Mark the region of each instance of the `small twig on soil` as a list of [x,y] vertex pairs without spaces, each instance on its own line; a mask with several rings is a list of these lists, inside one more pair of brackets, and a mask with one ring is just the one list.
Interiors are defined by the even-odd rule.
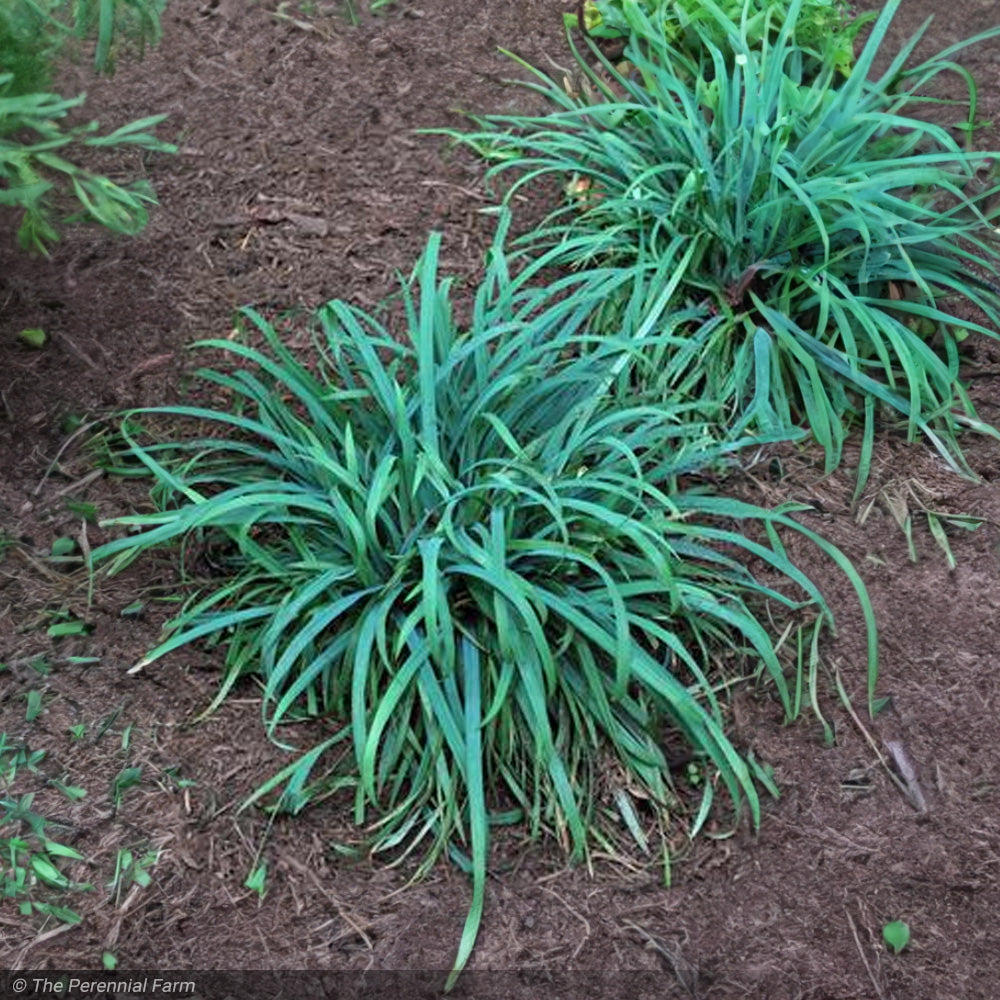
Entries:
[[899,778],[880,750],[876,742],[863,724],[855,711],[845,691],[840,675],[839,668],[835,668],[835,681],[842,701],[853,721],[874,752],[890,779],[915,809],[922,814],[926,814],[927,810],[922,794],[919,802],[914,798],[910,785]]
[[278,9],[271,12],[271,16],[276,19],[284,21],[304,32],[317,34],[322,38],[326,40],[332,40],[334,36],[328,31],[324,30],[313,23],[296,18],[286,13],[282,8],[288,6],[284,2],[278,5]]
[[680,984],[692,998],[697,998],[699,994],[697,983],[698,979],[698,969],[682,957],[678,948],[670,946],[660,938],[653,935],[644,928],[631,921],[625,921],[623,926],[636,932],[647,941],[646,947],[655,951],[667,960],[676,978]]
[[547,52],[542,52],[543,56],[550,64],[552,66],[567,76],[571,76],[573,74],[573,70],[558,63],[549,56]]
[[[224,92],[222,88],[215,84],[207,83],[192,70],[186,66],[181,69],[186,77],[196,84],[195,85],[204,90],[209,89],[220,93]],[[188,155],[192,155],[189,150],[182,149],[181,152]]]
[[845,912],[856,944],[863,963],[870,980],[880,1000],[886,1000],[885,995],[866,957],[857,929],[855,922],[849,911],[845,908]]
[[53,333],[54,338],[63,344],[80,360],[95,371],[101,371],[101,366],[81,350],[77,346],[73,340],[63,333]]
[[583,924],[585,931],[584,936],[574,951],[570,960],[572,961],[576,959],[579,953],[591,935],[591,926],[585,917],[577,910],[570,906],[562,896],[547,886],[542,886],[544,891],[554,896],[567,910]]
[[19,954],[16,963],[11,967],[17,969],[23,968],[23,960],[28,950],[53,938],[79,926],[79,924],[62,924],[47,932],[39,935],[31,941],[24,945]]
[[21,558],[43,576],[54,582],[67,585],[72,583],[72,579],[69,575],[60,573],[52,569],[32,556],[20,546],[15,545],[12,550],[22,557]]
[[420,182],[422,186],[447,188],[456,190],[473,199],[483,202],[489,202],[492,200],[481,193],[460,185],[444,181],[429,179],[425,179]]
[[259,922],[255,920],[253,923],[254,928],[260,938],[263,948],[263,950],[268,962],[267,968],[274,968],[274,967],[268,940],[261,929]]
[[325,888],[316,873],[309,867],[290,855],[286,855],[284,859],[286,863],[310,879],[319,891],[333,906],[342,920],[351,927],[356,934],[364,941],[369,951],[374,951],[372,942],[361,925],[353,919],[346,910],[337,896]]
[[925,814],[928,810],[924,796],[917,780],[915,769],[901,741],[885,740],[885,745],[907,787],[911,801],[918,812]]
[[93,470],[81,478],[65,486],[52,495],[52,500],[57,499],[81,489],[90,484],[90,483],[104,475],[104,469],[97,468]]
[[643,864],[629,860],[627,857],[612,854],[608,852],[603,852],[595,851],[589,855],[590,861],[597,861],[601,860],[613,863],[633,873],[638,874],[647,872],[649,868],[649,864]]
[[104,422],[104,417],[99,419],[85,423],[80,426],[65,440],[40,481],[33,491],[33,496],[38,496],[48,478],[57,466],[62,456],[74,441],[94,427]]
[[171,361],[175,357],[174,353],[168,352],[148,358],[133,367],[129,372],[125,378],[128,379],[141,375],[147,374],[162,367]]

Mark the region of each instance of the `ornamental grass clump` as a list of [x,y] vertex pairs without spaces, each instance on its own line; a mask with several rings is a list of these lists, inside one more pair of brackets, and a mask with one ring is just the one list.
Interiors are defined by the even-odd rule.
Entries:
[[[920,33],[907,43],[879,77],[867,79],[900,0],[887,2],[845,82],[832,64],[810,81],[794,33],[803,2],[792,2],[774,42],[755,49],[720,7],[704,0],[705,17],[689,25],[700,41],[693,49],[676,46],[633,4],[627,4],[631,32],[625,53],[631,71],[623,75],[593,48],[599,72],[575,49],[591,85],[574,95],[539,71],[532,88],[550,97],[557,109],[544,116],[493,115],[477,119],[477,131],[447,133],[491,159],[490,175],[518,173],[512,192],[546,174],[559,177],[570,197],[525,242],[533,252],[557,248],[561,262],[575,267],[618,266],[638,274],[657,264],[679,240],[691,250],[674,305],[700,309],[701,319],[722,317],[704,351],[699,396],[721,402],[730,426],[808,427],[826,450],[828,469],[837,465],[850,422],[861,413],[869,442],[878,409],[903,415],[911,439],[922,432],[955,467],[964,467],[956,434],[961,425],[984,430],[959,378],[959,342],[970,333],[995,336],[1000,317],[1000,287],[978,274],[996,272],[1000,257],[992,203],[1000,189],[987,183],[980,194],[969,195],[996,156],[969,152],[942,126],[919,119],[927,85],[948,69],[958,44],[914,68],[907,65]],[[968,77],[974,119],[975,89]]]
[[[578,859],[614,826],[642,834],[668,825],[674,799],[664,742],[671,733],[688,742],[710,781],[758,820],[761,769],[731,742],[713,687],[716,663],[748,658],[770,677],[790,716],[799,702],[761,616],[765,601],[795,609],[809,604],[815,622],[830,622],[822,596],[784,553],[778,529],[800,530],[785,509],[772,512],[703,492],[699,473],[716,468],[737,445],[717,443],[708,424],[675,402],[627,402],[617,388],[629,379],[636,338],[590,337],[587,317],[626,280],[614,270],[567,277],[538,292],[532,268],[511,279],[502,252],[494,252],[466,329],[454,321],[449,282],[438,278],[436,235],[402,293],[402,329],[391,329],[340,300],[321,308],[314,357],[294,357],[266,318],[245,309],[256,342],[207,341],[232,362],[200,373],[222,400],[220,408],[177,406],[130,414],[122,429],[131,451],[155,479],[156,510],[110,521],[130,532],[92,554],[115,568],[152,548],[181,541],[222,574],[188,602],[143,665],[195,640],[212,639],[226,650],[221,697],[245,674],[260,679],[266,732],[287,743],[290,722],[321,716],[336,729],[261,789],[293,812],[334,789],[353,793],[354,817],[373,850],[395,858],[420,849],[423,871],[445,852],[473,874],[473,902],[454,967],[461,969],[471,952],[483,906],[490,827],[499,823],[522,822],[532,836],[552,835]],[[142,428],[155,414],[195,423],[197,437],[151,443]],[[757,581],[746,566],[752,562],[788,584],[788,593]],[[820,541],[864,597],[862,583],[841,554]],[[598,786],[622,773],[609,801]],[[874,631],[870,632],[870,683],[874,678]]]

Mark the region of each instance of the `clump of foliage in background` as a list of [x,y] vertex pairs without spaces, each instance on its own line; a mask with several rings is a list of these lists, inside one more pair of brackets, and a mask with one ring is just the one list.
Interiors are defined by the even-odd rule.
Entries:
[[75,57],[83,41],[95,39],[94,70],[98,73],[113,72],[116,61],[122,51],[133,51],[141,58],[147,45],[158,43],[161,37],[160,17],[167,0],[4,0],[0,5],[0,47],[4,71],[12,74],[16,80],[9,89],[12,94],[24,94],[48,89],[52,82],[55,62],[61,56]]
[[[879,405],[903,415],[911,438],[922,432],[956,468],[963,462],[955,434],[961,425],[990,430],[978,420],[958,375],[958,344],[970,331],[996,337],[995,330],[972,318],[978,309],[992,325],[1000,324],[1000,289],[974,269],[1000,265],[994,222],[996,186],[969,196],[979,170],[996,156],[970,153],[945,128],[916,117],[923,87],[952,65],[956,45],[914,68],[906,64],[921,35],[912,38],[877,79],[866,79],[900,0],[889,0],[846,81],[836,81],[833,64],[811,79],[795,36],[804,0],[791,2],[774,41],[757,51],[723,8],[704,0],[703,15],[689,25],[699,44],[680,46],[630,4],[626,76],[595,51],[600,74],[575,50],[593,86],[574,95],[539,71],[533,88],[548,96],[558,109],[544,116],[494,115],[478,119],[478,132],[447,132],[492,160],[491,176],[515,170],[519,176],[510,193],[544,174],[560,177],[571,197],[525,240],[531,252],[556,248],[559,260],[572,267],[615,264],[638,274],[657,266],[679,239],[689,250],[676,302],[715,320],[715,333],[703,345],[697,395],[724,403],[728,425],[769,430],[807,425],[826,450],[828,469],[835,467],[854,415],[863,412],[868,443]],[[615,313],[611,309],[606,328],[615,331]]]
[[[627,401],[635,344],[649,329],[593,343],[586,321],[624,279],[620,271],[565,278],[546,290],[531,289],[542,261],[510,279],[502,249],[495,249],[467,330],[455,324],[449,281],[438,279],[436,235],[404,291],[405,325],[391,330],[342,301],[319,310],[320,334],[308,362],[293,356],[265,318],[246,310],[262,345],[209,341],[233,359],[233,369],[201,372],[226,399],[219,408],[177,406],[151,411],[201,422],[203,435],[185,442],[150,442],[141,431],[142,410],[124,422],[130,449],[155,479],[156,511],[110,521],[133,532],[93,552],[118,567],[154,547],[184,540],[225,571],[216,584],[189,602],[145,664],[187,643],[211,637],[225,646],[226,671],[221,697],[245,674],[263,683],[266,729],[275,739],[302,717],[325,716],[342,727],[265,787],[284,785],[280,804],[294,812],[334,790],[353,792],[356,823],[369,832],[372,850],[398,856],[423,848],[422,872],[445,852],[473,873],[473,903],[455,965],[460,970],[470,954],[482,912],[490,826],[523,822],[533,836],[551,834],[577,858],[623,823],[644,846],[648,835],[665,842],[674,798],[663,743],[668,732],[687,741],[716,784],[759,819],[758,785],[767,775],[731,743],[710,676],[740,655],[752,657],[773,680],[790,717],[799,707],[767,629],[751,605],[769,600],[794,609],[808,603],[828,623],[823,597],[786,556],[777,529],[802,530],[788,515],[708,494],[698,483],[734,450],[676,401]],[[755,558],[785,579],[801,596],[795,599],[758,582],[744,565]],[[624,776],[603,801],[594,762],[603,753]],[[848,574],[864,600],[861,581],[841,554],[819,542]]]
[[0,69],[12,76],[6,85],[6,92],[12,96],[45,90],[51,85],[53,58],[59,46],[60,35],[53,36],[49,18],[43,10],[33,4],[11,0],[5,0],[0,5]]
[[[719,9],[727,20],[724,25],[701,0],[587,0],[582,5],[582,27],[591,37],[607,39],[629,38],[637,30],[653,37],[651,32],[662,32],[662,37],[674,47],[694,54],[707,42],[722,50],[729,42],[728,23],[737,26],[748,47],[759,51],[774,43],[784,27],[789,10],[788,0],[720,0]],[[860,30],[875,18],[874,13],[852,18],[850,8],[843,0],[806,0],[792,27],[792,41],[799,50],[809,57],[810,70],[815,73],[830,65],[845,78],[850,75],[854,62],[854,42]],[[570,28],[581,26],[578,13],[564,16]]]
[[[148,131],[166,116],[145,117],[103,136],[96,135],[97,123],[66,127],[60,123],[86,100],[84,95],[68,99],[50,91],[56,59],[72,44],[96,36],[95,70],[110,72],[119,49],[129,45],[142,46],[159,39],[161,0],[0,0],[0,205],[12,206],[22,214],[17,236],[24,249],[43,253],[58,237],[57,222],[94,221],[116,232],[136,233],[147,223],[148,205],[156,201],[150,185],[143,179],[123,185],[79,165],[68,157],[85,147],[130,145],[149,151],[174,152],[174,146],[158,140]],[[76,202],[74,210],[63,210],[68,202]]]

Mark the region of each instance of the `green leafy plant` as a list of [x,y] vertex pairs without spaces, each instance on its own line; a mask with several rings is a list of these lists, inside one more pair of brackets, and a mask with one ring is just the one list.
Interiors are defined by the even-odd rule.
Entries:
[[78,618],[70,611],[64,609],[59,611],[51,613],[54,623],[47,628],[47,635],[57,638],[69,636],[87,635],[94,627]]
[[94,53],[94,68],[97,73],[113,72],[118,55],[124,50],[132,49],[141,59],[147,45],[158,45],[162,35],[160,19],[167,0],[56,0],[53,9],[56,19],[70,15],[72,19],[72,34],[75,39],[95,38],[96,42]]
[[29,659],[27,665],[38,674],[44,677],[52,673],[52,664],[46,656],[42,655]]
[[95,39],[94,68],[96,73],[113,72],[117,54],[130,47],[141,57],[147,45],[159,43],[161,36],[160,17],[165,6],[165,0],[5,0],[0,9],[0,68],[15,77],[9,91],[14,94],[26,94],[46,90],[52,83],[54,61],[66,52],[67,46],[74,48],[86,39]]
[[181,764],[163,768],[163,778],[157,780],[158,786],[165,791],[181,791],[197,786],[197,781],[189,778],[184,778],[180,776]]
[[67,511],[80,517],[89,524],[96,524],[98,519],[96,505],[90,502],[68,499],[64,503]]
[[[65,157],[66,147],[104,147],[130,145],[151,151],[176,152],[176,147],[155,138],[148,130],[166,118],[162,115],[137,120],[105,136],[95,136],[97,122],[64,130],[58,124],[73,108],[83,103],[83,98],[65,99],[49,92],[5,98],[2,88],[9,75],[0,74],[0,205],[11,205],[23,211],[18,237],[23,248],[44,253],[48,244],[57,239],[55,197],[65,181],[81,208],[65,216],[65,222],[94,221],[118,233],[135,234],[148,222],[148,205],[155,204],[155,196],[147,180],[138,180],[124,186],[72,162]],[[35,140],[20,138],[34,132]]]
[[[184,540],[188,561],[204,553],[224,575],[188,602],[144,665],[198,639],[222,644],[226,666],[218,701],[246,674],[261,679],[266,730],[276,740],[303,716],[326,716],[337,728],[252,796],[294,812],[318,797],[348,790],[371,849],[399,859],[423,847],[419,875],[445,853],[473,875],[473,902],[456,960],[456,974],[469,957],[482,912],[490,826],[523,821],[532,835],[552,834],[579,859],[603,832],[594,764],[605,753],[629,778],[611,797],[629,826],[641,815],[667,825],[674,799],[662,734],[671,730],[690,743],[707,779],[759,818],[759,769],[733,746],[709,674],[748,655],[771,677],[790,715],[793,705],[781,662],[751,603],[808,604],[829,622],[822,596],[785,555],[778,530],[808,531],[791,519],[792,508],[770,511],[705,493],[700,476],[735,451],[674,401],[627,401],[638,337],[657,338],[646,326],[618,339],[590,335],[588,318],[628,278],[617,270],[570,275],[536,291],[544,258],[509,276],[501,230],[466,328],[454,321],[449,281],[438,279],[436,235],[402,292],[403,328],[392,330],[340,300],[321,308],[313,354],[297,359],[263,315],[244,309],[246,341],[206,341],[232,363],[200,373],[221,399],[219,408],[177,406],[129,414],[122,427],[124,439],[155,480],[155,510],[113,520],[130,533],[93,552],[114,571],[150,549]],[[165,416],[201,424],[201,437],[151,441],[142,424]],[[781,573],[802,596],[796,599],[757,582],[745,566],[752,559]],[[826,546],[864,597],[861,581],[841,554]],[[875,639],[871,631],[870,683],[874,683]]]
[[52,62],[61,42],[62,32],[59,25],[43,5],[7,0],[0,7],[0,71],[11,74],[12,79],[8,85],[10,92],[22,94],[45,90],[50,86],[52,78]]
[[886,943],[892,950],[897,955],[908,946],[910,939],[910,928],[905,922],[897,920],[886,924],[883,928],[883,936]]
[[[159,3],[154,0],[79,0],[36,3],[32,0],[7,0],[0,8],[0,205],[14,206],[22,213],[17,239],[25,249],[43,253],[58,237],[56,222],[94,221],[116,232],[135,234],[147,223],[149,205],[156,202],[151,187],[145,179],[122,185],[73,161],[85,147],[136,147],[147,151],[176,152],[176,147],[155,138],[149,131],[166,116],[152,116],[127,124],[107,135],[97,136],[97,122],[65,128],[60,122],[85,101],[85,95],[69,99],[49,91],[53,63],[69,39],[96,36],[95,66],[98,71],[111,70],[119,39],[136,38],[142,43],[159,40]],[[64,212],[63,201],[76,203],[76,211]]]
[[20,331],[18,338],[22,343],[31,348],[36,349],[40,349],[44,346],[48,339],[45,331],[40,328],[28,328]]
[[27,703],[26,714],[26,721],[31,722],[39,715],[42,709],[42,692],[36,689],[31,689],[24,695]]
[[253,868],[243,883],[244,887],[257,893],[259,898],[263,899],[266,894],[266,887],[268,871],[268,866],[266,861],[262,861]]
[[30,773],[37,773],[39,764],[45,757],[45,751],[31,751],[22,743],[10,742],[5,732],[0,734],[0,779],[5,789],[11,785],[19,770],[26,767]]
[[9,741],[6,733],[0,733],[0,895],[17,906],[20,914],[25,917],[35,914],[54,917],[64,923],[77,923],[81,919],[75,911],[63,905],[61,898],[66,892],[92,890],[92,884],[73,882],[59,867],[68,860],[83,861],[83,857],[78,851],[51,838],[47,832],[50,822],[34,810],[34,793],[27,793],[17,797],[10,794],[10,789],[21,767],[36,773],[45,751],[30,751],[25,745]]
[[150,870],[159,861],[159,851],[155,850],[134,851],[130,849],[121,849],[117,852],[114,872],[106,887],[114,899],[114,906],[121,906],[124,896],[133,885],[143,888],[148,887],[152,881]]
[[[871,32],[850,78],[835,86],[832,64],[809,82],[794,34],[804,3],[793,0],[775,42],[760,51],[749,46],[725,10],[707,0],[690,28],[702,42],[694,51],[674,45],[632,5],[626,57],[633,69],[625,76],[601,56],[603,74],[590,70],[582,53],[576,55],[593,86],[573,96],[539,70],[531,87],[549,97],[558,109],[544,116],[493,115],[477,119],[478,131],[441,130],[491,159],[490,176],[518,172],[510,193],[544,175],[557,175],[571,196],[526,242],[532,252],[555,247],[563,263],[577,267],[616,264],[636,274],[658,267],[679,243],[688,250],[674,305],[696,310],[692,331],[704,332],[707,319],[715,324],[700,345],[701,380],[691,384],[693,397],[722,401],[727,425],[769,430],[807,425],[825,449],[829,469],[837,464],[854,415],[863,415],[865,434],[858,493],[867,475],[874,421],[881,409],[904,416],[910,438],[923,433],[956,468],[965,468],[956,434],[962,425],[996,433],[978,418],[958,376],[958,343],[969,331],[994,336],[1000,321],[1000,289],[975,268],[995,269],[1000,260],[991,205],[999,190],[991,181],[970,195],[984,166],[996,157],[965,152],[945,128],[917,118],[922,88],[953,65],[955,45],[914,68],[907,65],[920,34],[909,41],[876,80],[867,79],[900,0],[889,0]],[[619,319],[611,302],[606,325],[612,332]],[[971,116],[975,111],[975,88],[969,77]],[[962,44],[996,36],[999,28]]]
[[[707,39],[720,49],[729,41],[729,33],[699,0],[587,0],[582,4],[583,26],[587,33],[597,38],[627,38],[632,33],[638,12],[653,28],[660,29],[668,42],[681,49],[699,49]],[[854,42],[862,27],[874,20],[874,13],[852,19],[848,5],[840,0],[805,0],[800,16],[794,22],[792,37],[795,45],[811,56],[815,73],[825,66],[832,66],[845,77],[849,76],[854,62]],[[754,0],[747,4],[740,0],[720,0],[719,8],[729,21],[739,26],[741,34],[750,48],[760,49],[775,42],[785,23],[790,5],[788,0]],[[566,20],[569,27],[579,27],[579,14],[567,14]]]
[[57,779],[49,779],[49,783],[56,788],[71,801],[77,801],[87,796],[86,790],[78,786],[68,785]]
[[111,782],[110,798],[115,810],[120,808],[123,796],[127,790],[139,786],[141,782],[142,770],[141,766],[130,766],[122,769]]

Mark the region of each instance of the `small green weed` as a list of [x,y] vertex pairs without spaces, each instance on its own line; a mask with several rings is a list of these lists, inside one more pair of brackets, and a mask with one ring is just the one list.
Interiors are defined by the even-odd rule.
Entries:
[[25,328],[20,331],[17,336],[21,343],[32,349],[40,350],[48,341],[48,337],[44,330],[40,328]]
[[259,898],[263,899],[266,894],[266,885],[268,870],[267,862],[261,862],[250,872],[244,882],[244,887],[257,893]]
[[142,776],[142,768],[132,766],[123,768],[111,782],[110,798],[115,810],[119,810],[125,792],[140,785]]
[[97,508],[95,504],[88,502],[70,499],[66,499],[65,506],[67,511],[80,517],[89,524],[96,524],[98,519],[97,514]]
[[63,782],[56,779],[49,779],[49,784],[58,789],[64,796],[71,801],[77,801],[87,796],[86,790],[81,787],[77,786],[68,785]]
[[51,554],[53,561],[66,558],[71,557],[77,547],[77,541],[70,537],[59,537],[54,540],[52,545]]
[[54,622],[47,628],[47,635],[54,638],[85,635],[89,634],[93,629],[93,625],[76,617],[72,612],[66,611],[52,612]]
[[[51,838],[47,832],[49,822],[34,810],[34,793],[14,797],[9,791],[21,767],[35,773],[44,756],[44,751],[31,751],[23,744],[10,741],[5,733],[0,733],[0,888],[3,898],[16,905],[21,915],[25,917],[35,914],[53,917],[65,923],[78,923],[80,918],[75,911],[59,902],[52,902],[69,892],[91,890],[92,884],[72,881],[59,867],[67,861],[84,861],[83,856],[77,851]],[[64,785],[63,791],[71,800],[79,790]]]
[[48,657],[42,655],[33,658],[29,660],[27,666],[42,677],[49,676],[53,669]]
[[31,722],[41,713],[43,700],[42,696],[42,692],[36,689],[31,689],[24,695],[27,705],[25,717],[26,721]]
[[886,924],[883,928],[883,937],[887,945],[892,949],[893,953],[898,955],[907,947],[910,941],[910,928],[905,922],[897,920]]
[[163,768],[163,778],[157,781],[158,786],[165,791],[185,790],[196,786],[198,781],[188,778],[184,778],[180,776],[181,769],[180,765]]
[[152,881],[150,871],[159,860],[159,851],[155,850],[134,851],[130,849],[120,849],[117,853],[114,873],[106,887],[113,899],[116,907],[121,906],[124,896],[133,885],[143,888],[148,887]]
[[39,765],[45,755],[44,751],[29,751],[25,744],[10,741],[5,733],[0,732],[0,781],[5,789],[11,785],[19,770],[25,768],[32,773],[37,773]]
[[118,706],[114,709],[99,723],[95,737],[95,743],[100,741],[110,731],[121,715],[124,709],[124,704]]

